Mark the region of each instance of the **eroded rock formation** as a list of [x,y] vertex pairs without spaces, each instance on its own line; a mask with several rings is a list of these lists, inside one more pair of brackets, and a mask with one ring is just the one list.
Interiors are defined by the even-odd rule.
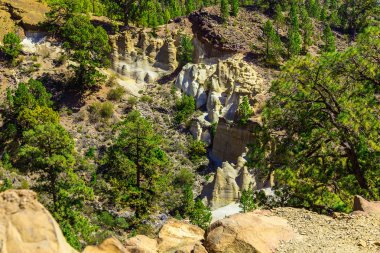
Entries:
[[48,6],[40,1],[36,0],[0,0],[0,41],[2,41],[4,35],[9,32],[16,30],[17,25],[19,27],[18,31],[21,36],[24,32],[24,30],[34,30],[38,29],[40,24],[46,20],[46,14],[49,10]]
[[208,114],[208,120],[211,122],[217,122],[220,116],[228,120],[234,120],[239,105],[243,96],[248,96],[256,112],[261,108],[263,102],[259,94],[265,94],[269,86],[267,83],[252,66],[239,57],[235,57],[226,60],[222,60],[215,64],[208,65],[203,63],[197,64],[187,64],[179,74],[176,81],[175,86],[180,89],[186,94],[195,98],[197,109],[206,106]]
[[213,223],[209,229],[205,244],[209,253],[237,252],[253,253],[257,252],[264,253],[270,253],[274,252],[281,242],[289,241],[297,235],[285,219],[273,215],[268,211],[254,211],[256,212],[232,215],[228,218]]

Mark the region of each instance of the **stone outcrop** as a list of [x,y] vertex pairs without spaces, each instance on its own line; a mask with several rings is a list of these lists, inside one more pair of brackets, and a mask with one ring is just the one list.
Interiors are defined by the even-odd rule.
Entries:
[[215,159],[222,161],[228,161],[233,163],[237,163],[237,158],[244,152],[248,144],[253,143],[254,139],[253,133],[255,128],[258,124],[249,121],[246,126],[241,126],[227,122],[223,117],[218,123],[214,139],[213,144],[212,154]]
[[187,64],[183,69],[178,76],[175,84],[177,88],[181,89],[184,93],[195,98],[197,109],[206,106],[208,114],[208,120],[211,122],[217,122],[220,116],[228,120],[234,120],[240,103],[243,96],[248,96],[256,112],[262,105],[261,101],[254,103],[255,99],[258,94],[267,93],[268,85],[252,66],[239,57],[236,57],[225,60],[221,60],[216,64],[207,65],[202,63],[200,64]]
[[157,245],[157,241],[148,237],[144,235],[138,235],[136,236],[128,239],[125,244],[126,244],[126,248],[129,252],[136,253],[156,253],[158,250]]
[[221,253],[225,252],[234,253],[254,253],[258,252],[263,253],[272,253],[280,244],[280,242],[287,241],[295,238],[296,234],[285,219],[273,215],[268,211],[256,211],[251,213],[237,214],[216,222],[212,224],[208,231],[205,246],[209,253]]
[[161,253],[172,253],[179,252],[188,253],[197,252],[199,253],[206,252],[202,244],[204,237],[205,231],[198,227],[194,225],[184,222],[173,219],[167,221],[161,229],[159,233],[158,242],[158,251]]
[[58,225],[51,215],[37,200],[34,192],[26,190],[9,190],[0,194],[0,231],[1,253],[76,253],[66,241]]
[[368,214],[380,215],[380,201],[372,201],[374,202],[368,201],[362,197],[357,195],[357,196],[354,197],[354,200],[353,211],[357,213],[358,212],[362,212]]
[[256,183],[255,179],[248,170],[246,165],[246,161],[241,155],[238,160],[236,165],[225,162],[221,165],[223,166],[218,168],[212,182],[204,187],[204,192],[201,194],[206,197],[212,209],[216,209],[237,201],[240,199],[241,193],[243,190],[247,190],[249,187],[256,188]]
[[117,239],[113,238],[109,238],[102,242],[100,245],[96,246],[87,246],[83,252],[81,253],[127,253],[131,252],[127,250]]
[[[46,20],[46,15],[49,11],[49,7],[45,4],[40,1],[36,0],[0,0],[0,40],[2,41],[3,36],[8,32],[16,30],[17,25],[20,29],[29,30],[35,30],[39,29],[40,24]],[[19,31],[20,34],[24,32]]]
[[164,45],[157,50],[159,50],[155,58],[156,61],[155,66],[162,68],[166,70],[173,71],[178,67],[177,56],[177,49],[175,45],[175,40],[170,37],[165,40]]

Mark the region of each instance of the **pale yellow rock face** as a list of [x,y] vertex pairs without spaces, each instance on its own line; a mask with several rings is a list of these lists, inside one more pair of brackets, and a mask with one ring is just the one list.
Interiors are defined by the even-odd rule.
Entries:
[[83,252],[81,253],[127,253],[131,252],[127,250],[117,239],[113,238],[109,238],[102,242],[100,245],[96,246],[87,246]]
[[268,211],[257,211],[250,213],[232,215],[228,218],[213,223],[210,228],[207,236],[205,245],[208,252],[211,253],[254,253],[258,252],[263,253],[272,253],[279,246],[281,241],[288,241],[295,238],[296,234],[285,219],[273,215]]
[[131,238],[126,241],[126,248],[129,252],[138,253],[157,253],[158,249],[157,248],[157,241],[148,237],[144,235],[138,235],[136,236]]
[[36,199],[36,194],[28,190],[9,190],[0,194],[0,241],[2,246],[1,253],[77,253],[66,241],[58,225],[51,215]]
[[12,12],[13,19],[19,20],[24,28],[34,28],[46,20],[46,14],[50,10],[48,6],[40,1],[36,0],[1,0],[0,5],[11,6],[7,8],[12,10],[9,11]]
[[206,252],[201,242],[204,238],[204,230],[194,225],[184,222],[173,219],[167,221],[161,229],[159,233],[158,244],[158,252],[166,253],[185,252],[183,253],[200,252],[198,253]]

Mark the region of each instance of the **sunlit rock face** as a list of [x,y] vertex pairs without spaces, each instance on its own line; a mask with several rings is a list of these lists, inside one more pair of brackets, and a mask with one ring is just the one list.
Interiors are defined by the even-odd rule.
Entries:
[[117,72],[117,73],[138,83],[153,83],[160,77],[174,70],[178,67],[177,56],[177,49],[174,38],[170,35],[164,38],[154,37],[149,34],[144,30],[139,31],[133,30],[129,31],[129,30],[110,37],[110,41],[112,48],[112,60],[113,70]]
[[197,108],[206,107],[208,114],[208,120],[211,122],[217,122],[220,116],[230,121],[234,119],[240,103],[243,96],[248,96],[251,101],[254,101],[256,96],[266,92],[268,88],[268,84],[260,76],[254,68],[239,57],[236,57],[225,60],[221,60],[215,64],[207,64],[203,63],[197,64],[187,64],[182,70],[178,76],[176,81],[175,86],[180,89],[186,94],[195,98],[196,102]]

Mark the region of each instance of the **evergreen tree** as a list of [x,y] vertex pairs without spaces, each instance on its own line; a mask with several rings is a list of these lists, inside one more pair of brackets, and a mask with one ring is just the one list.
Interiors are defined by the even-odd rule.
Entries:
[[311,18],[310,18],[306,9],[305,6],[302,6],[300,11],[301,15],[301,28],[303,31],[303,41],[304,51],[306,52],[309,46],[311,46],[313,41],[312,42],[313,32],[314,29],[313,24]]
[[[320,57],[309,56],[294,58],[288,62],[284,68],[281,76],[272,86],[273,97],[269,100],[264,113],[265,129],[269,130],[269,135],[272,139],[262,149],[261,155],[256,155],[274,171],[278,186],[289,194],[288,205],[299,206],[315,209],[321,206],[339,211],[350,211],[352,204],[352,195],[360,194],[372,199],[378,199],[380,192],[379,141],[380,125],[376,115],[380,114],[380,107],[376,100],[376,95],[380,86],[378,79],[380,66],[376,58],[378,54],[378,47],[380,31],[380,27],[373,27],[360,37],[357,44],[341,53],[327,54]],[[277,157],[269,160],[268,157]]]
[[308,8],[309,16],[315,18],[319,18],[320,16],[321,10],[320,5],[318,0],[309,0]]
[[128,205],[135,209],[135,217],[138,219],[146,218],[149,213],[155,208],[155,204],[162,189],[161,185],[163,170],[168,163],[168,159],[165,152],[160,149],[161,139],[155,132],[150,122],[141,116],[138,111],[132,111],[122,123],[118,124],[117,130],[119,133],[112,146],[108,149],[105,161],[108,170],[105,176],[111,184],[118,191],[112,192],[114,200],[124,205]]
[[65,23],[61,29],[62,31],[62,35],[66,41],[63,46],[69,50],[71,59],[79,63],[79,65],[70,65],[76,71],[76,87],[78,86],[82,89],[92,88],[97,86],[99,81],[103,80],[104,76],[97,70],[97,67],[105,67],[109,65],[109,61],[108,57],[111,50],[108,40],[108,36],[105,30],[100,26],[95,28],[91,23],[89,17],[82,15],[75,15]]
[[274,22],[276,26],[276,30],[279,31],[277,30],[285,24],[285,17],[282,11],[282,9],[280,5],[281,4],[277,4],[275,7],[275,9]]
[[293,29],[295,28],[291,28],[289,29],[288,38],[289,39],[288,46],[288,50],[289,56],[294,56],[299,55],[302,49],[302,45],[301,36],[298,30]]
[[[244,96],[241,103],[239,105],[238,111],[239,119],[239,123],[243,125],[248,123],[249,118],[253,115],[253,111],[249,102],[249,100],[247,96]],[[273,27],[272,28],[273,30]]]
[[263,31],[263,38],[265,42],[265,53],[267,62],[277,63],[275,62],[277,62],[282,50],[282,46],[281,41],[279,36],[275,30],[270,20],[269,20],[264,24]]
[[244,213],[252,211],[256,208],[256,206],[254,202],[254,197],[253,192],[251,187],[247,190],[243,190],[241,194],[239,207],[243,209],[242,210]]
[[371,20],[379,16],[380,12],[380,6],[378,0],[363,0],[359,1],[355,0],[345,0],[342,4],[339,9],[339,14],[341,23],[346,30],[350,33],[352,41],[354,40],[358,32],[362,31],[369,25]]
[[192,38],[191,37],[186,35],[182,35],[180,40],[179,55],[179,60],[181,65],[183,66],[187,64],[187,63],[191,63],[193,60],[194,47],[192,42]]
[[229,15],[229,7],[228,0],[221,0],[220,5],[220,10],[222,18],[224,22],[227,22]]
[[197,199],[195,203],[194,208],[190,216],[190,222],[200,227],[205,230],[207,229],[210,224],[212,219],[212,215],[210,209],[206,207],[200,199]]
[[20,38],[14,33],[10,32],[5,35],[3,39],[3,46],[0,46],[0,51],[1,51],[9,58],[13,61],[16,57],[17,58],[20,53],[22,47]]
[[239,7],[239,0],[231,0],[231,12],[232,16],[236,17],[238,15]]
[[192,12],[196,9],[195,5],[194,0],[186,0],[186,14],[190,14]]
[[329,25],[325,25],[323,32],[323,38],[324,42],[323,51],[328,52],[332,52],[336,51],[335,38],[335,37]]

